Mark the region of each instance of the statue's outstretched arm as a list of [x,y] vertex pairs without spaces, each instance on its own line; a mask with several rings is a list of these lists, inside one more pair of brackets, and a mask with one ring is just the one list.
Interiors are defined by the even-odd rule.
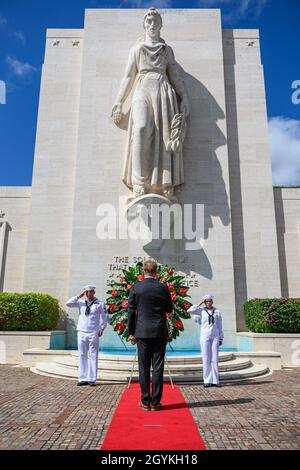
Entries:
[[115,123],[118,124],[122,117],[122,106],[129,94],[134,84],[137,73],[137,69],[135,57],[135,52],[133,47],[130,51],[128,61],[126,68],[125,73],[121,82],[119,92],[116,99],[115,103],[112,109],[111,115]]

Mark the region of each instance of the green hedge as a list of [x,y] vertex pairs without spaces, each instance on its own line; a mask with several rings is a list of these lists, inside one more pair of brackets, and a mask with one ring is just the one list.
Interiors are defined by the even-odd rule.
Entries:
[[247,301],[244,305],[245,318],[247,327],[250,331],[260,333],[300,333],[300,299],[272,298],[274,299],[254,299]]
[[40,331],[51,330],[56,327],[59,317],[59,305],[58,300],[46,294],[39,294],[29,293],[25,294],[13,293],[0,293],[0,330],[5,331]]

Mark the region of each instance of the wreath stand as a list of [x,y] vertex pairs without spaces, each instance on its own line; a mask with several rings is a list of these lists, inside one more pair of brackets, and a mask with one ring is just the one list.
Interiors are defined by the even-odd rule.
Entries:
[[[127,387],[129,390],[132,380],[132,376],[134,371],[134,367],[137,359],[137,353],[136,351],[132,364],[132,366],[130,375]],[[167,357],[165,354],[165,361],[169,376],[172,389],[174,389],[174,386],[170,370]]]

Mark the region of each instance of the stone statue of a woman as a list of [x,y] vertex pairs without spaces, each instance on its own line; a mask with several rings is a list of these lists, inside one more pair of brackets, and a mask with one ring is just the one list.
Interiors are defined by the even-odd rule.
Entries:
[[[179,67],[175,61],[173,51],[160,36],[162,21],[160,14],[152,7],[145,15],[143,23],[146,35],[131,48],[127,66],[116,101],[112,109],[112,116],[116,125],[122,120],[122,106],[129,94],[138,75],[137,83],[133,93],[128,126],[128,135],[123,176],[123,181],[133,192],[135,197],[148,193],[162,194],[167,197],[172,197],[174,188],[184,182],[182,148],[185,130],[185,119],[190,111],[183,81],[180,76]],[[177,95],[180,99],[180,106],[178,106]]]

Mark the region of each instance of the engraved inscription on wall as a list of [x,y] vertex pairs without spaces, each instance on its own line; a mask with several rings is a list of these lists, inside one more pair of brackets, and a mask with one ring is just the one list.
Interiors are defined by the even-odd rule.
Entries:
[[[114,256],[112,262],[107,265],[108,278],[107,281],[107,286],[111,286],[118,276],[122,274],[122,270],[127,269],[132,265],[140,261],[143,262],[151,258],[146,256]],[[174,255],[175,256],[170,257],[168,263],[171,267],[173,263],[182,263],[183,270],[182,272],[186,277],[185,282],[186,286],[191,287],[199,287],[198,277],[195,273],[191,272],[191,274],[187,275],[184,272],[184,263],[187,263],[188,259],[182,255],[178,256]],[[191,264],[191,271],[193,270],[193,266]],[[181,271],[178,272],[181,274]]]

